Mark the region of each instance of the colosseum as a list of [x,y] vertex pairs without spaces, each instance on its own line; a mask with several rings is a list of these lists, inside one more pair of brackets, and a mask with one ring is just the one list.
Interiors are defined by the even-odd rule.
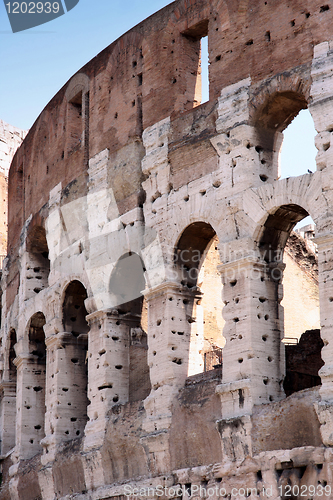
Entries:
[[[66,83],[42,111],[13,158],[8,177],[8,247],[2,270],[0,426],[1,500],[167,500],[333,499],[333,146],[333,0],[176,0],[120,37],[88,63]],[[302,109],[309,109],[316,129],[316,171],[295,177],[280,179],[279,156],[285,129]],[[209,54],[209,100],[202,103],[201,46],[207,37]],[[310,214],[317,228],[311,241],[296,235],[292,228]]]

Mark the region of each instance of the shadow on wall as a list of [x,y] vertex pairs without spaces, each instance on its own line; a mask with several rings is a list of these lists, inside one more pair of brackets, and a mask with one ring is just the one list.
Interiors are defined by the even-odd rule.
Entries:
[[283,385],[286,395],[287,396],[301,390],[321,385],[321,380],[318,372],[324,363],[321,357],[321,350],[324,345],[323,341],[320,336],[320,330],[309,330],[303,333],[298,344],[285,346],[286,352],[286,376]]

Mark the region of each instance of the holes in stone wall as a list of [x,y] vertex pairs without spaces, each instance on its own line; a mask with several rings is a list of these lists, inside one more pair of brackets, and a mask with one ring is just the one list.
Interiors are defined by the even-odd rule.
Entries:
[[320,13],[322,13],[328,11],[330,9],[329,5],[324,5],[320,7]]
[[88,333],[89,329],[86,319],[87,312],[85,307],[84,302],[87,297],[86,291],[82,284],[78,281],[73,281],[68,286],[66,290],[63,305],[63,321],[64,331],[72,333],[76,338],[81,334]]
[[172,362],[178,365],[181,365],[182,363],[182,359],[180,358],[173,358]]
[[183,299],[186,315],[186,321],[192,328],[185,331],[173,330],[178,334],[191,335],[188,374],[192,375],[217,368],[221,368],[222,360],[222,347],[224,343],[222,332],[224,322],[222,316],[221,278],[217,272],[217,267],[220,263],[218,249],[218,240],[212,227],[205,223],[199,222],[189,225],[179,239],[175,255],[175,264],[182,284],[192,290],[199,283],[200,289],[203,294],[202,298],[194,300],[187,297]]
[[265,35],[265,39],[268,43],[269,42],[271,41],[271,36],[270,31],[266,31]]
[[26,385],[22,394],[26,403],[23,408],[29,412],[22,416],[27,432],[21,437],[23,444],[26,437],[30,435],[29,444],[34,445],[29,452],[30,456],[41,451],[40,441],[44,436],[45,400],[46,355],[45,335],[44,332],[45,318],[43,312],[37,312],[31,318],[28,325],[28,337],[30,358],[27,363],[28,369],[25,373],[25,381]]
[[113,388],[113,384],[109,383],[105,384],[104,384],[98,387],[98,390],[111,389]]
[[87,293],[83,285],[79,281],[75,280],[69,284],[65,290],[63,304],[63,327],[66,334],[66,342],[63,351],[67,373],[66,378],[66,386],[62,387],[61,405],[66,405],[72,408],[66,412],[68,431],[68,437],[72,439],[78,436],[77,432],[82,433],[87,421],[87,407],[89,403],[87,396],[87,389],[88,377],[86,360],[88,343],[87,334],[90,329],[86,320],[87,313],[84,302],[87,297]]
[[50,262],[48,258],[48,247],[46,237],[46,232],[44,228],[40,226],[35,226],[29,228],[26,242],[27,252],[26,278],[24,282],[25,288],[25,300],[33,297],[44,289],[48,287],[48,278],[50,270]]

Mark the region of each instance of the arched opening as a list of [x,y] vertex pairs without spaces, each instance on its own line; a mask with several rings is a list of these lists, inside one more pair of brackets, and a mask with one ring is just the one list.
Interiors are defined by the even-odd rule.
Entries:
[[9,379],[16,384],[17,374],[16,366],[14,364],[14,360],[16,357],[15,349],[14,347],[17,342],[17,338],[15,329],[11,329],[9,335]]
[[23,385],[22,389],[23,393],[22,404],[21,438],[25,456],[30,457],[42,450],[40,442],[45,436],[45,401],[46,379],[46,350],[44,329],[43,328],[46,322],[43,312],[37,312],[31,318],[28,325],[28,332],[29,352],[30,358],[28,364],[23,367],[22,380]]
[[317,152],[314,140],[317,133],[315,129],[312,117],[308,109],[302,109],[298,114],[283,132],[284,137],[281,150],[280,161],[281,173],[280,178],[284,178],[301,175],[316,171],[316,163],[315,159]]
[[323,364],[320,353],[323,345],[320,337],[318,279],[317,259],[312,247],[307,245],[305,240],[292,231],[296,224],[309,215],[305,209],[297,205],[290,204],[279,207],[274,213],[269,215],[265,223],[263,232],[260,241],[260,248],[263,259],[268,265],[270,270],[270,280],[276,303],[276,320],[282,343],[281,347],[281,377],[285,376],[283,384],[286,395],[290,395],[294,392],[320,384],[318,372]]
[[[272,93],[262,106],[259,107],[256,111],[254,120],[258,136],[256,149],[259,155],[261,173],[260,178],[263,182],[272,181],[280,178],[280,154],[283,141],[283,132],[291,123],[299,113],[307,108],[307,101],[303,94],[295,91],[277,91]],[[293,173],[294,165],[290,164],[288,167],[289,177],[296,174]]]
[[90,329],[86,320],[87,313],[84,302],[87,297],[87,293],[85,288],[80,282],[75,280],[68,285],[66,289],[63,304],[63,323],[64,331],[69,332],[75,337],[78,337],[82,334],[87,334]]
[[44,289],[48,287],[48,280],[50,269],[50,262],[48,256],[49,252],[46,237],[46,233],[44,228],[40,226],[34,226],[29,232],[27,238],[27,245],[26,266],[24,279],[25,293],[25,299],[33,298],[37,294]]
[[87,391],[88,377],[87,360],[88,338],[89,326],[86,320],[87,313],[84,302],[87,297],[87,291],[80,281],[74,280],[67,287],[64,294],[63,307],[63,324],[64,332],[62,342],[62,348],[59,361],[59,367],[63,368],[58,378],[58,384],[59,388],[58,397],[63,408],[67,407],[68,411],[62,414],[63,421],[61,425],[64,435],[64,439],[73,439],[82,436],[87,420],[87,408],[88,404]]
[[111,298],[111,307],[121,308],[123,310],[140,313],[140,301],[136,301],[140,298],[142,303],[142,292],[145,288],[145,281],[144,274],[145,270],[143,262],[139,255],[133,252],[129,252],[121,256],[114,268],[110,277],[109,290]]
[[[122,364],[124,370],[128,366],[129,393],[128,397],[130,401],[144,400],[149,394],[151,389],[147,356],[148,352],[147,331],[147,305],[142,293],[145,288],[145,269],[144,264],[140,256],[133,252],[129,252],[120,257],[111,274],[109,285],[109,291],[111,299],[111,305],[117,311],[118,317],[114,328],[118,327],[120,335],[114,335],[114,344],[113,348],[118,348],[124,358]],[[123,339],[123,348],[120,348],[120,344]],[[113,398],[118,396],[114,394]],[[128,336],[127,342],[125,337]],[[115,388],[114,382],[112,387]]]
[[217,269],[220,262],[218,250],[218,238],[214,230],[209,224],[202,222],[196,222],[187,227],[181,236],[176,247],[175,258],[176,269],[181,283],[190,289],[198,287],[201,293],[201,298],[194,300],[192,308],[188,313],[191,324],[191,333],[188,372],[189,376],[222,368],[222,349],[225,343],[223,332],[224,321],[222,317],[222,288],[221,279]]

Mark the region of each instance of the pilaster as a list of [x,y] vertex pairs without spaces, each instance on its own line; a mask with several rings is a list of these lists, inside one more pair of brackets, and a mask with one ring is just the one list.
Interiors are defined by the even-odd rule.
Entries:
[[145,292],[145,296],[148,303],[148,362],[152,389],[150,395],[143,401],[146,413],[141,441],[147,452],[152,470],[157,473],[162,472],[170,467],[169,438],[168,434],[172,419],[172,407],[173,401],[179,390],[183,386],[188,375],[191,332],[191,325],[194,321],[193,310],[196,300],[200,299],[201,295],[197,288],[189,289],[175,282],[165,282]]
[[102,445],[108,421],[108,412],[113,406],[126,403],[129,399],[129,349],[131,329],[140,325],[140,317],[129,313],[121,314],[116,309],[104,311],[98,311],[87,316],[90,327],[88,353],[89,351],[88,364],[89,369],[88,396],[90,402],[88,409],[89,420],[85,429],[85,451]]

